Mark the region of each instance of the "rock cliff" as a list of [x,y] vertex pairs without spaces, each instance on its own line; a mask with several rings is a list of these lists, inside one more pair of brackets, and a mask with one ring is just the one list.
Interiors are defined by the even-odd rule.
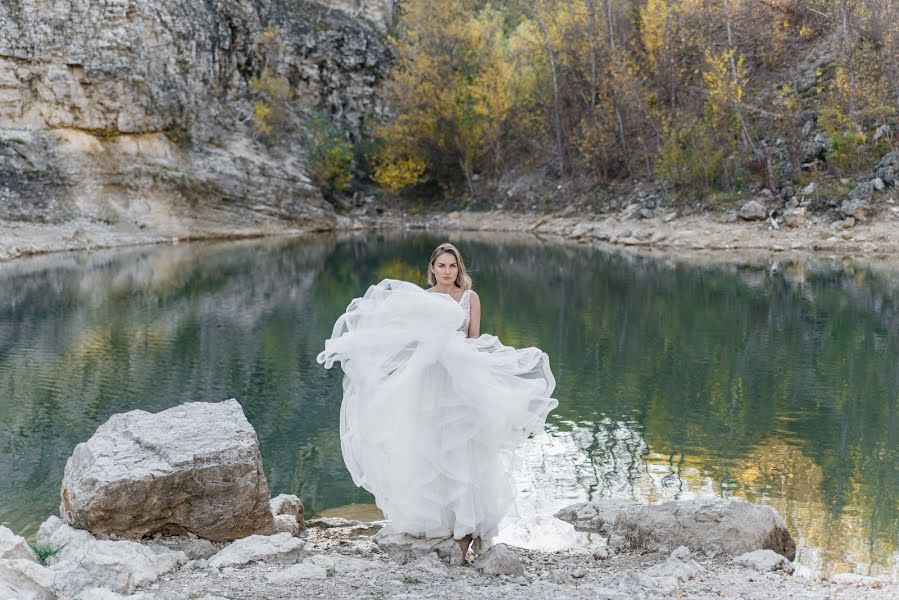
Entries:
[[390,56],[382,35],[392,12],[391,1],[318,3],[301,0],[209,0],[189,4],[173,0],[0,0],[0,220],[58,223],[81,219],[122,230],[184,237],[268,232],[286,228],[331,229],[335,214],[309,179],[301,136],[302,126],[312,113],[325,112],[349,137],[359,137],[365,118],[382,112],[376,90]]

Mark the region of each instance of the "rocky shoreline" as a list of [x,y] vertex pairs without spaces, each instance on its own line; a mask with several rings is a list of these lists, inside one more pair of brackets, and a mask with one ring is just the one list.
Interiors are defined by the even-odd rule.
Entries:
[[[86,580],[85,570],[68,569],[69,576],[82,587],[76,594],[3,596],[17,599],[52,598],[83,600],[180,600],[184,599],[221,600],[249,598],[345,600],[362,598],[405,599],[481,598],[486,600],[546,598],[612,600],[678,598],[694,599],[727,598],[756,599],[783,598],[873,600],[896,598],[899,585],[862,575],[844,574],[828,579],[812,579],[792,574],[789,561],[770,551],[758,551],[737,558],[680,547],[671,552],[649,551],[616,552],[603,544],[552,553],[498,545],[463,565],[420,549],[401,564],[389,552],[392,548],[377,538],[383,523],[364,523],[333,518],[309,520],[305,531],[295,538],[284,532],[273,536],[252,535],[226,546],[191,537],[168,542],[168,552],[160,539],[141,542],[98,541],[52,517],[42,529],[73,545],[102,544],[144,546],[159,566],[133,569],[134,573],[122,578],[123,565],[112,558],[115,549],[110,547],[102,554],[80,550],[87,563],[93,563],[95,582]],[[121,593],[109,589],[111,583],[138,584]],[[7,560],[0,560],[0,585],[10,570]],[[122,557],[138,556],[132,550]]]
[[538,598],[575,599],[690,598],[818,598],[875,599],[896,597],[899,586],[855,575],[832,580],[815,580],[792,576],[783,571],[759,571],[764,566],[740,564],[725,556],[710,557],[680,549],[671,553],[649,552],[628,552],[617,554],[588,549],[551,553],[504,547],[505,560],[454,566],[446,564],[432,553],[400,565],[389,558],[374,540],[367,525],[349,522],[335,527],[326,527],[310,520],[301,556],[282,560],[277,557],[248,564],[217,568],[196,564],[180,570],[147,587],[142,600],[194,597],[210,600],[221,598],[294,598],[315,599],[398,598],[407,599],[480,598],[492,600]]
[[695,212],[673,209],[643,215],[635,204],[619,211],[601,214],[563,211],[557,214],[539,214],[497,210],[411,213],[404,210],[385,210],[374,216],[358,209],[339,217],[329,226],[302,226],[275,220],[252,226],[232,228],[174,226],[168,229],[128,230],[88,219],[52,224],[0,220],[0,262],[37,254],[202,240],[239,239],[278,236],[298,236],[324,231],[338,233],[374,230],[426,230],[460,232],[496,232],[530,234],[542,239],[566,240],[571,242],[666,251],[710,251],[724,254],[757,251],[771,253],[812,253],[827,255],[884,256],[899,252],[899,207],[892,207],[877,220],[849,223],[847,219],[833,221],[824,215],[810,216],[797,226],[777,225],[777,219],[745,220],[732,213]]

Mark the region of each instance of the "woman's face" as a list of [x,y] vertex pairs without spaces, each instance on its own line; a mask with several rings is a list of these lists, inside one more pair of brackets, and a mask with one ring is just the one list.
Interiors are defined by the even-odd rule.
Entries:
[[442,253],[436,257],[431,268],[437,283],[446,286],[452,285],[456,280],[458,273],[458,265],[455,256],[451,253]]

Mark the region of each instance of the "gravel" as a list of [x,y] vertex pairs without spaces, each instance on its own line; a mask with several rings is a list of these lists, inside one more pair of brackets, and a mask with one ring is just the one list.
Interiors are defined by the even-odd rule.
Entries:
[[[302,555],[285,561],[253,563],[219,570],[197,563],[170,574],[143,590],[162,600],[196,597],[326,600],[359,599],[414,599],[475,598],[488,600],[546,598],[555,600],[576,599],[734,598],[768,600],[772,598],[869,600],[899,598],[899,585],[870,578],[845,578],[846,582],[807,579],[780,572],[764,573],[732,563],[730,557],[712,559],[678,548],[674,557],[659,553],[620,553],[598,561],[587,549],[550,553],[508,548],[518,556],[525,572],[521,575],[486,575],[472,565],[448,566],[432,555],[400,566],[379,550],[370,535],[359,534],[359,528],[337,527],[325,529],[310,528],[304,535],[305,543]],[[670,569],[673,562],[695,564],[688,576]]]

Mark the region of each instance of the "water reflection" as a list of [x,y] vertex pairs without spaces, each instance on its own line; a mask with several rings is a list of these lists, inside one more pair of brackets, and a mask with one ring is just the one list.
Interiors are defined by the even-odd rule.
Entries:
[[[485,309],[482,329],[515,346],[538,345],[551,355],[560,402],[546,433],[529,441],[518,472],[523,520],[503,535],[547,547],[565,547],[573,533],[547,515],[572,502],[604,496],[631,497],[651,502],[701,496],[738,496],[776,506],[798,539],[800,560],[812,572],[849,571],[895,575],[899,542],[899,424],[895,410],[899,393],[899,267],[895,264],[813,259],[724,262],[716,256],[677,259],[538,243],[532,238],[450,238],[463,247]],[[311,513],[372,500],[352,485],[341,460],[338,433],[340,373],[321,369],[313,359],[348,300],[382,277],[420,279],[437,237],[419,234],[189,245],[42,258],[0,265],[0,521],[27,535],[56,508],[62,469],[70,451],[113,413],[138,408],[154,412],[186,401],[238,398],[259,435],[266,471],[273,492],[297,493]]]

